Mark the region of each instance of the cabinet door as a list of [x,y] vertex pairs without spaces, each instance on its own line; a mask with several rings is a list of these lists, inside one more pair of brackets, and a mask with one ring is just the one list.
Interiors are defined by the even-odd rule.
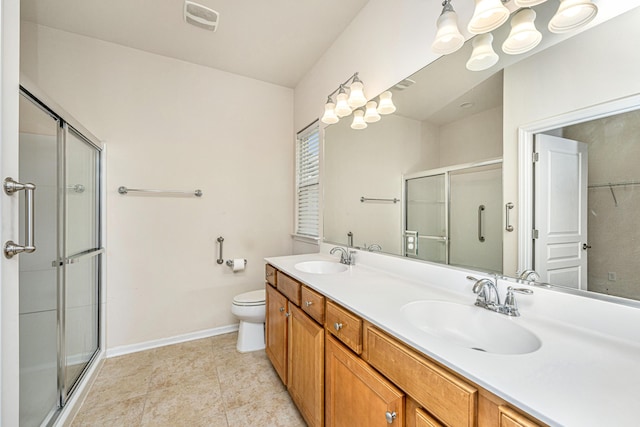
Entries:
[[287,384],[287,344],[288,302],[286,298],[271,286],[267,284],[266,287],[266,347],[265,351],[276,371],[285,385]]
[[288,389],[291,396],[309,426],[323,426],[324,413],[324,330],[300,309],[290,304],[290,317],[288,341]]
[[534,422],[530,420],[522,415],[516,412],[512,409],[506,406],[501,405],[499,408],[499,427],[536,427],[539,425]]
[[[404,396],[402,392],[330,335],[326,335],[326,427],[350,427],[361,426],[365,427],[404,426]],[[388,424],[387,417],[393,422]]]

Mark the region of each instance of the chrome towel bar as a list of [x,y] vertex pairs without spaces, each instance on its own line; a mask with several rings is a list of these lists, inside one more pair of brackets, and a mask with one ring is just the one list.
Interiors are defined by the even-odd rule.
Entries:
[[394,204],[400,201],[400,199],[396,198],[367,198],[363,196],[360,199],[361,202],[375,201],[386,202],[393,202]]
[[197,197],[201,197],[204,193],[199,189],[192,191],[170,190],[146,189],[138,189],[128,188],[124,186],[118,187],[118,192],[123,195],[125,195],[131,192],[151,193],[162,194],[178,194],[193,195]]

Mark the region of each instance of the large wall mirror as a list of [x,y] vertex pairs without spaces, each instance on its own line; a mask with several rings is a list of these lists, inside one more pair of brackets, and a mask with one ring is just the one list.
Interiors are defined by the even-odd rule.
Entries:
[[[640,51],[632,45],[640,38],[640,2],[598,2],[603,22],[578,34],[551,35],[545,26],[558,7],[556,1],[548,1],[535,7],[543,40],[536,49],[523,55],[506,55],[499,49],[510,28],[506,24],[494,32],[494,47],[501,57],[497,64],[485,71],[471,72],[464,66],[471,53],[471,42],[455,53],[445,56],[390,88],[397,111],[362,130],[352,130],[348,118],[325,128],[324,155],[324,241],[424,261],[448,263],[484,271],[514,274],[516,269],[537,269],[544,283],[631,299],[640,300],[640,267],[635,267],[640,247],[640,223],[635,219],[640,200],[640,173],[633,166],[640,158],[640,112],[640,104],[608,109],[606,105],[640,93]],[[549,171],[533,160],[541,158],[545,144],[550,144],[547,156],[557,168]],[[516,224],[515,231],[506,231],[508,214]],[[560,149],[560,141],[567,141],[578,149]],[[598,104],[597,114],[579,114]],[[544,173],[550,180],[535,183]],[[569,237],[577,228],[580,235]],[[511,213],[506,205],[516,206]]]

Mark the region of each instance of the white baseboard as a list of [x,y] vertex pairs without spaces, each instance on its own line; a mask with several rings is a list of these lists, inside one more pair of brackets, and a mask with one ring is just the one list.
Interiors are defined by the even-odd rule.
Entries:
[[194,340],[220,335],[237,331],[239,327],[239,323],[231,325],[205,330],[195,332],[182,335],[144,342],[135,344],[120,346],[108,349],[106,352],[106,357],[109,358],[137,352],[165,346]]

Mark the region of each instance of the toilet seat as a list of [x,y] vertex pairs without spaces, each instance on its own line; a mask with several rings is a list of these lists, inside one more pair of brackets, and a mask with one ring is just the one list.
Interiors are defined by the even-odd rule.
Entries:
[[251,291],[237,295],[233,299],[233,304],[237,306],[256,306],[265,305],[266,301],[265,289],[261,289],[259,290]]

